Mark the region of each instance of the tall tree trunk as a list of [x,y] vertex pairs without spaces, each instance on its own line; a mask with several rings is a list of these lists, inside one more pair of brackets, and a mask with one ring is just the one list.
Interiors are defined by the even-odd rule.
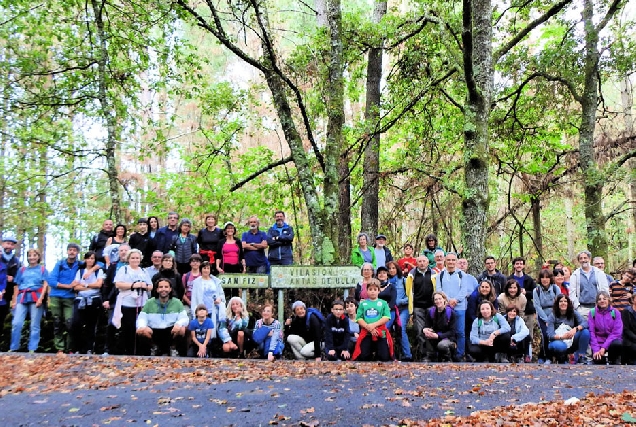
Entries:
[[571,190],[567,187],[563,194],[563,198],[565,217],[565,227],[567,243],[567,261],[570,262],[574,259],[576,250],[575,246],[576,234],[576,226],[574,222],[573,215],[573,206],[574,204]]
[[463,0],[463,29],[462,38],[464,45],[464,73],[467,89],[467,99],[464,111],[464,182],[465,188],[462,198],[462,228],[464,256],[468,259],[470,272],[477,275],[485,254],[486,220],[489,204],[488,174],[489,170],[489,129],[488,124],[493,84],[492,45],[492,10],[490,0]]
[[598,64],[599,60],[598,43],[598,31],[593,22],[594,12],[592,0],[584,0],[583,12],[582,14],[585,36],[584,75],[584,86],[581,98],[581,124],[579,128],[579,141],[580,163],[583,176],[584,198],[584,209],[586,221],[587,239],[587,248],[592,252],[593,256],[601,256],[606,257],[608,248],[605,226],[606,220],[602,210],[603,179],[597,165],[594,150],[594,135],[598,97]]
[[[361,228],[371,236],[378,235],[379,209],[379,171],[380,133],[376,131],[380,118],[381,86],[382,69],[383,41],[380,41],[380,46],[370,48],[368,54],[366,89],[365,119],[368,133],[370,138],[364,152],[363,179],[363,193],[361,211]],[[373,16],[373,23],[378,24],[387,11],[387,1],[376,1]]]
[[349,158],[345,155],[341,155],[339,159],[339,171],[340,181],[339,188],[340,205],[339,220],[340,227],[339,252],[338,250],[340,264],[349,264],[351,257],[351,236],[352,232],[351,225],[351,198],[350,189],[349,166]]
[[531,206],[534,235],[534,242],[538,255],[536,261],[536,268],[539,272],[541,268],[544,261],[548,261],[543,259],[543,245],[542,238],[540,198],[537,196],[531,196]]
[[[632,84],[629,76],[625,76],[621,84],[621,101],[623,110],[624,130],[624,135],[629,136],[633,134],[634,130],[634,121],[632,113],[632,108],[634,100],[633,93]],[[632,232],[628,234],[629,250],[628,258],[632,261],[635,257],[636,249],[636,208],[632,208],[628,226]],[[631,201],[636,203],[636,159],[631,159],[628,163],[628,169],[630,172],[628,175],[628,194]]]
[[[333,160],[325,162],[324,209],[325,220],[326,232],[338,254],[339,252],[341,239],[350,240],[350,234],[344,234],[342,228],[345,221],[350,224],[350,220],[344,218],[344,214],[349,212],[349,203],[343,209],[339,209],[341,200],[339,180],[343,176],[348,176],[348,171],[342,176],[339,161],[343,143],[344,107],[344,78],[343,49],[341,13],[341,0],[327,0],[327,18],[330,41],[330,46],[328,66],[328,76],[326,85],[327,99],[327,110],[328,118],[325,157]],[[341,256],[336,255],[334,261],[342,262]]]
[[105,123],[107,136],[105,149],[106,165],[107,173],[109,184],[109,191],[111,199],[111,215],[113,220],[117,223],[122,221],[121,203],[119,177],[116,158],[118,150],[120,135],[120,131],[114,109],[110,102],[108,94],[108,73],[107,68],[109,60],[108,46],[108,42],[103,14],[105,6],[105,2],[97,0],[91,0],[91,4],[95,20],[98,45],[97,50],[98,54],[98,99],[100,103],[101,111],[101,116]]

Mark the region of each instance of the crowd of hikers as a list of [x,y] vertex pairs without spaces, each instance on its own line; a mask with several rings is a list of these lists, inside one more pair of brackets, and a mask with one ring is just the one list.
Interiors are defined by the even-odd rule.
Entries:
[[42,318],[47,310],[53,320],[53,344],[57,353],[95,353],[96,331],[100,319],[107,319],[103,350],[104,354],[192,356],[196,357],[259,357],[273,361],[285,356],[303,360],[377,360],[520,363],[587,363],[636,364],[636,301],[633,296],[634,266],[623,271],[618,281],[604,271],[604,260],[584,250],[577,255],[578,268],[572,270],[562,263],[543,266],[536,279],[525,273],[525,259],[514,258],[512,275],[506,277],[496,267],[496,258],[486,257],[483,271],[477,278],[468,273],[468,261],[442,249],[433,233],[425,237],[425,248],[418,256],[410,244],[403,246],[404,256],[395,260],[381,233],[372,244],[368,235],[359,233],[350,263],[361,268],[361,277],[350,298],[333,300],[328,315],[298,300],[291,304],[292,315],[280,324],[273,304],[264,304],[251,316],[235,289],[223,289],[219,273],[267,273],[271,265],[293,265],[293,228],[285,222],[285,213],[277,210],[272,227],[262,232],[257,216],[248,219],[249,229],[238,236],[236,227],[231,221],[218,228],[215,215],[206,215],[204,228],[193,235],[192,222],[171,211],[167,225],[160,228],[158,217],[139,218],[136,231],[129,236],[126,225],[104,221],[102,230],[93,237],[84,253],[78,243],[67,244],[67,255],[49,271],[43,266],[39,249],[27,249],[25,266],[15,256],[16,237],[4,234],[0,262],[0,323],[12,312],[9,352],[23,349],[22,329],[27,316],[31,319],[26,349],[30,352],[38,351]]

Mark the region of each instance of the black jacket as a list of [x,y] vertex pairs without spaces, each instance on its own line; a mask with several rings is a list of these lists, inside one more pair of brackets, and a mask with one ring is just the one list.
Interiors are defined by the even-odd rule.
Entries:
[[306,324],[306,316],[301,317],[293,316],[291,324],[285,326],[285,336],[293,335],[297,335],[303,338],[306,343],[314,342],[314,358],[321,357],[321,342],[323,338],[323,331],[321,322],[316,315],[311,315],[308,328]]
[[623,342],[625,346],[629,346],[633,347],[636,346],[636,313],[631,306],[624,309],[621,313],[623,325]]
[[100,262],[104,262],[103,251],[109,238],[114,237],[114,232],[106,232],[102,229],[99,233],[92,238],[89,247],[89,251],[94,251],[96,254],[96,261]]
[[497,297],[504,292],[505,285],[507,281],[507,277],[497,270],[496,269],[494,275],[490,276],[485,269],[477,278],[477,283],[481,283],[482,280],[486,279],[490,280],[493,284],[495,288],[495,294]]
[[[446,338],[456,343],[456,334],[455,330],[456,322],[456,318],[454,310],[450,309],[450,320],[446,309],[439,313],[436,308],[428,308],[426,311],[425,320],[425,327],[430,328],[439,335],[439,341]],[[433,310],[434,314],[432,317],[430,314],[431,309]]]
[[325,351],[326,353],[331,350],[335,350],[337,354],[349,348],[350,337],[349,318],[345,315],[339,318],[330,313],[325,322],[324,336],[325,340]]

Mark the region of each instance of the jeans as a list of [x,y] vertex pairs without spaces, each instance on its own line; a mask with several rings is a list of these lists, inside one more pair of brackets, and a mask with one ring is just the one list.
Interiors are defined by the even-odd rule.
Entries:
[[28,346],[28,351],[36,351],[39,345],[41,321],[43,313],[43,306],[37,307],[35,302],[29,303],[17,303],[14,309],[12,324],[12,330],[10,348],[11,351],[17,351],[20,347],[21,334],[25,318],[28,310],[30,313],[30,334]]
[[391,316],[389,321],[386,324],[387,329],[391,330],[391,328],[395,320],[396,313],[394,308],[391,308],[390,311]]
[[403,358],[410,359],[412,358],[411,350],[407,332],[407,326],[409,319],[409,313],[408,306],[404,308],[400,309],[399,314],[401,321],[402,326],[401,339],[402,352]]
[[[573,343],[570,349],[573,349],[575,354],[575,361],[578,361],[578,356],[586,354],[590,341],[590,333],[588,329],[584,329],[580,331],[577,331],[573,339]],[[548,349],[553,352],[558,356],[568,353],[568,348],[565,342],[561,340],[555,340],[549,343]]]
[[466,341],[465,326],[466,310],[455,310],[456,322],[456,328],[457,350],[457,357],[461,357],[465,355],[465,347]]
[[77,350],[73,348],[71,329],[74,305],[74,298],[49,297],[49,310],[53,316],[54,324],[54,346],[57,351],[66,351]]

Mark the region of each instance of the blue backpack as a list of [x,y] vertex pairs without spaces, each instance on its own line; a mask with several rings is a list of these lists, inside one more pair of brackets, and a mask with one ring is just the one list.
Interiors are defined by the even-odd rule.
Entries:
[[310,307],[306,309],[306,327],[309,328],[310,326],[310,319],[311,315],[315,315],[319,320],[321,325],[321,329],[323,329],[325,322],[325,318],[321,312],[315,308]]

